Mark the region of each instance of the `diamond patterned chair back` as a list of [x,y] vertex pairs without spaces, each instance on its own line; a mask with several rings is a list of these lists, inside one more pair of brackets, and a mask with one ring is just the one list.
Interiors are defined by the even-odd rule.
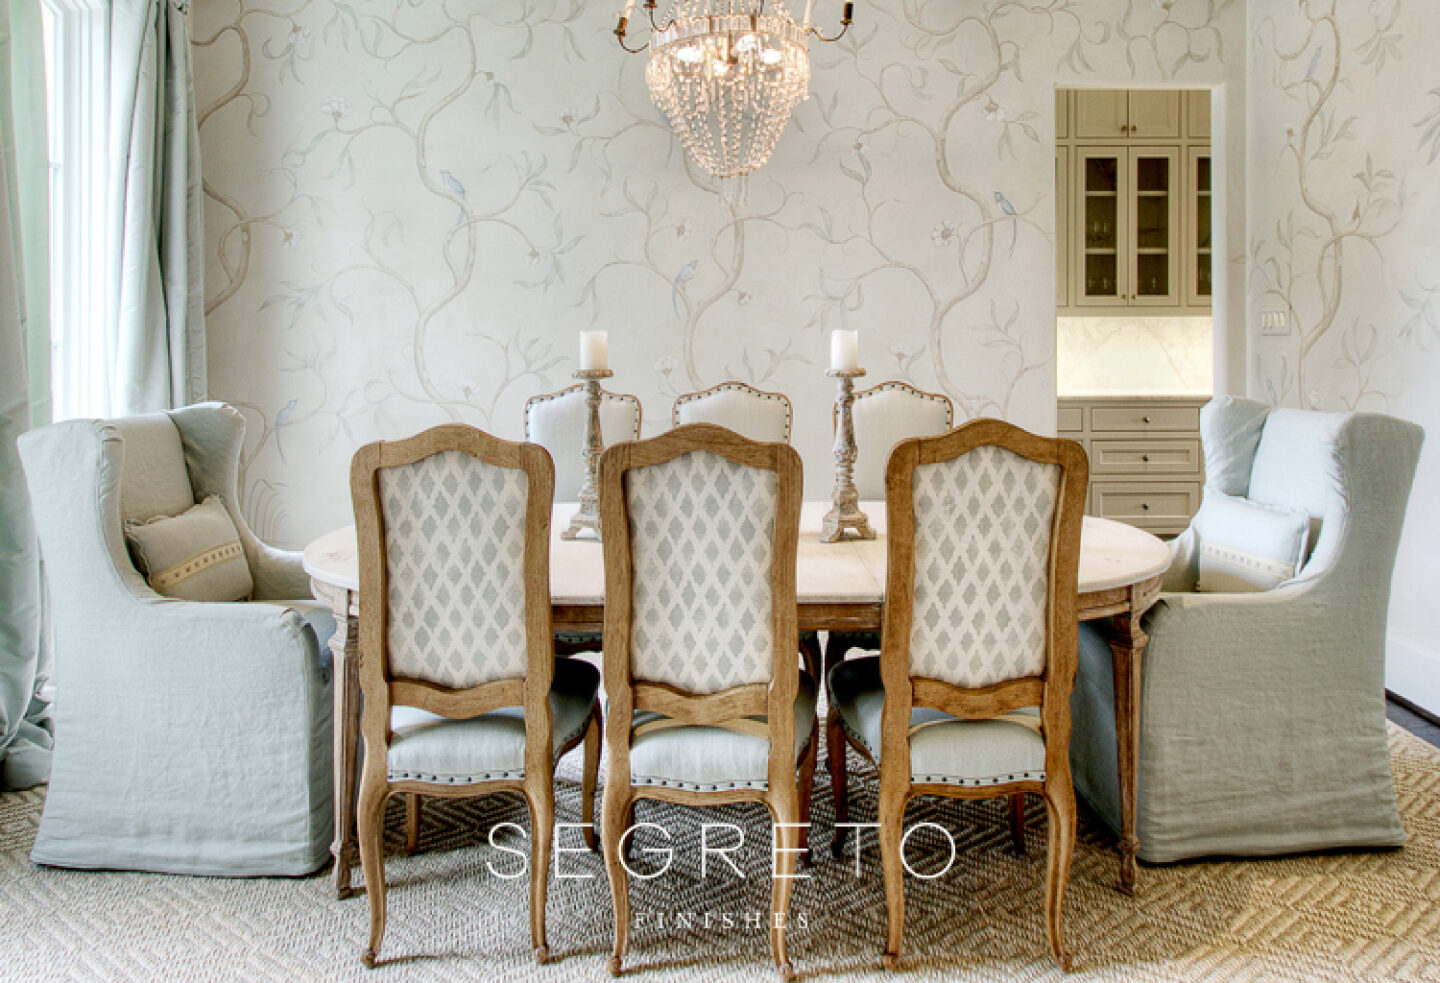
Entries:
[[955,458],[917,466],[913,472],[914,556],[913,612],[910,631],[909,664],[911,675],[942,681],[963,688],[980,688],[1009,680],[1041,675],[1045,666],[1050,575],[1050,550],[1061,475],[1059,464],[1031,460],[1002,446],[979,446]]
[[[546,452],[536,445],[510,443],[464,425],[437,427],[408,440],[375,444],[377,461],[355,463],[357,533],[364,567],[368,549],[374,564],[373,586],[383,599],[372,610],[383,611],[383,624],[375,626],[388,678],[408,680],[452,691],[467,690],[500,680],[525,679],[531,670],[532,619],[549,621],[548,570],[548,532],[553,474]],[[548,625],[538,649],[549,651]]]
[[445,450],[408,464],[384,468],[378,475],[384,539],[388,602],[387,648],[390,673],[460,690],[497,679],[523,676],[527,665],[524,617],[524,522],[527,482],[524,471],[492,465],[457,450]]
[[892,454],[887,475],[889,578],[886,597],[910,602],[887,604],[885,640],[912,679],[925,679],[963,690],[977,690],[1017,680],[1045,678],[1057,641],[1069,638],[1072,672],[1081,513],[1088,470],[1083,450],[1073,442],[1039,437],[1001,421],[980,419],[941,436],[903,441]]
[[[582,452],[587,422],[586,398],[583,384],[576,384],[554,393],[532,396],[526,403],[524,413],[524,439],[540,445],[550,452],[555,474],[555,501],[578,502],[585,474]],[[639,439],[642,419],[641,404],[636,396],[602,391],[599,412],[602,439],[606,447],[617,442]]]
[[886,464],[893,447],[903,439],[940,434],[950,430],[953,424],[953,405],[945,395],[924,392],[904,382],[890,381],[855,393],[852,413],[857,451],[854,479],[861,500],[879,500],[885,497]]
[[726,382],[703,391],[684,394],[676,398],[672,408],[672,426],[680,426],[693,423],[710,423],[725,427],[749,439],[758,441],[790,443],[792,412],[790,400],[784,394],[763,391],[740,382]]
[[775,644],[771,584],[779,478],[774,471],[738,463],[706,450],[693,450],[659,463],[630,469],[625,480],[632,563],[631,670],[635,679],[667,684],[689,693],[709,694],[751,683],[770,682]]

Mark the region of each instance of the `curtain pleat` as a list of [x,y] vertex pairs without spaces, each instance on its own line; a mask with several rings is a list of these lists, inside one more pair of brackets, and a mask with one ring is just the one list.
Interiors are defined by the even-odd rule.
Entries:
[[48,422],[50,402],[48,280],[49,199],[44,87],[39,0],[0,0],[0,365],[0,769],[0,787],[25,788],[48,780],[51,740],[48,707],[38,694],[44,681],[42,588],[39,557],[28,494],[16,449],[16,438],[31,426]]
[[120,416],[171,408],[203,400],[207,392],[203,300],[203,208],[199,148],[188,34],[184,12],[171,0],[112,0],[110,27],[110,93],[111,241],[116,243],[118,262],[111,283],[110,308],[114,321],[110,346],[116,357],[111,412]]

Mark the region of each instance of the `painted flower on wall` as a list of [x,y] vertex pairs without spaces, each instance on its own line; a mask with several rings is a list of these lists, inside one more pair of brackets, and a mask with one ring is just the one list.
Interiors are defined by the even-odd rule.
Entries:
[[343,96],[334,96],[324,101],[320,108],[322,113],[331,117],[337,125],[342,118],[350,113],[351,107],[349,100]]
[[932,242],[937,246],[948,246],[958,240],[958,228],[955,223],[947,220],[939,223],[932,229],[931,236]]

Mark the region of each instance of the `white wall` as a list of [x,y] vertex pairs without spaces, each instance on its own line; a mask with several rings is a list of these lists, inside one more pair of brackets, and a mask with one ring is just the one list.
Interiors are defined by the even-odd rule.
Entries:
[[[1388,685],[1433,712],[1440,712],[1440,606],[1435,600],[1440,579],[1440,391],[1440,104],[1435,75],[1435,38],[1440,35],[1440,6],[1413,0],[1373,0],[1369,3],[1251,0],[1248,11],[1250,101],[1248,118],[1250,266],[1248,270],[1253,395],[1282,405],[1383,411],[1416,421],[1430,431],[1412,497],[1394,580]],[[1293,324],[1287,337],[1260,337],[1257,316],[1261,309],[1286,310]]]
[[[815,47],[812,90],[741,208],[728,209],[693,181],[643,87],[643,59],[624,57],[614,45],[612,7],[569,0],[450,0],[446,3],[379,4],[340,0],[214,0],[191,7],[206,184],[211,393],[243,407],[251,426],[244,459],[246,508],[264,534],[292,546],[348,520],[347,462],[358,444],[457,418],[516,438],[525,397],[568,384],[580,328],[608,328],[618,389],[642,397],[647,433],[664,427],[673,395],[735,377],[792,395],[810,497],[829,494],[831,382],[823,376],[828,328],[858,326],[871,381],[900,376],[951,395],[963,416],[994,415],[1053,433],[1055,384],[1053,116],[1055,85],[1224,85],[1216,121],[1243,118],[1244,11],[1238,0],[1048,0],[1044,3],[876,0],[859,6],[856,28],[841,44]],[[1243,256],[1243,131],[1216,137],[1228,149],[1231,255]],[[1244,313],[1242,277],[1216,310]],[[827,26],[838,20],[839,2],[816,4]]]

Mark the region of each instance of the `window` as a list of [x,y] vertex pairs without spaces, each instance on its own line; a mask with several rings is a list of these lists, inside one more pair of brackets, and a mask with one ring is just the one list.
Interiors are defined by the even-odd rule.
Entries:
[[107,342],[105,296],[109,281],[106,250],[106,194],[105,189],[107,60],[104,0],[41,0],[48,105],[51,188],[51,245],[52,379],[54,419],[108,415],[108,367],[114,357]]

